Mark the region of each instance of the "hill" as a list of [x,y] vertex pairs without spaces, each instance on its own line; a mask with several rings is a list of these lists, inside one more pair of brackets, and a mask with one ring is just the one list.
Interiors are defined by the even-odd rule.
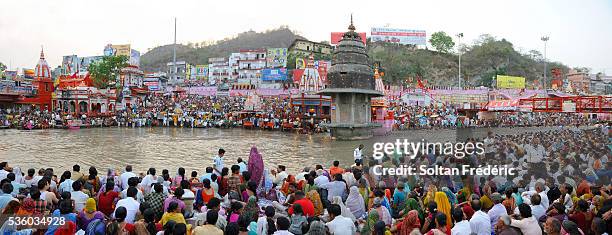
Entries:
[[[463,85],[474,86],[490,86],[496,74],[503,75],[521,76],[526,78],[528,85],[536,83],[543,77],[543,56],[537,51],[521,52],[516,50],[512,43],[504,39],[498,39],[490,35],[483,35],[471,45],[462,47],[461,68]],[[380,61],[385,71],[385,82],[393,84],[401,84],[412,78],[413,82],[418,76],[430,85],[445,86],[457,85],[458,79],[458,53],[442,53],[426,49],[417,49],[413,46],[409,46],[385,43],[376,43],[368,42],[368,53],[373,61]],[[564,74],[568,72],[569,68],[561,63],[557,62],[548,62],[548,78],[553,78],[550,69],[555,68],[560,68]]]
[[[177,45],[177,61],[185,61],[191,64],[207,64],[210,57],[228,57],[232,52],[237,52],[241,49],[272,48],[288,48],[296,38],[304,38],[286,27],[280,27],[280,28],[263,32],[259,32],[250,31],[238,34],[235,38],[227,38],[213,43],[209,43],[182,45]],[[142,69],[148,72],[165,70],[165,63],[172,61],[173,45],[165,45],[152,49],[141,56],[141,65]]]

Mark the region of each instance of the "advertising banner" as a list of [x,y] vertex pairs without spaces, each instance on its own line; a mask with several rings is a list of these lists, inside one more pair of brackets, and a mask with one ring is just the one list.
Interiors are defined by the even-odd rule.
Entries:
[[78,64],[79,72],[81,73],[85,73],[87,72],[90,65],[98,61],[101,61],[103,57],[104,56],[91,56],[89,57],[79,57],[78,60]]
[[64,75],[71,75],[77,72],[78,72],[78,60],[79,62],[77,55],[69,55],[67,56],[63,56],[62,65],[62,70]]
[[[342,38],[344,34],[344,32],[332,32],[331,35],[331,39],[330,41],[332,45],[337,45]],[[367,32],[358,32],[359,36],[361,37],[362,41],[364,44],[365,45],[367,40],[366,33]]]
[[159,89],[159,82],[157,81],[146,81],[145,80],[144,85],[146,85],[150,91],[158,91]]
[[394,28],[371,28],[371,40],[374,42],[386,42],[397,43],[405,45],[426,45],[426,31],[424,30],[397,29]]
[[323,84],[327,84],[327,75],[328,71],[331,66],[331,61],[315,61],[314,63],[315,67],[318,71],[320,78],[321,79]]
[[141,55],[139,51],[132,49],[131,50],[129,58],[129,64],[135,66],[139,67],[140,65],[140,57]]
[[196,65],[195,68],[195,73],[196,79],[201,80],[206,79],[208,76],[208,65]]
[[6,70],[5,72],[4,70],[4,76],[7,78],[5,79],[13,80],[17,78],[17,71],[12,71]]
[[497,81],[497,88],[514,89],[524,89],[525,87],[525,78],[523,77],[513,76],[497,75],[496,79]]
[[287,79],[287,72],[286,68],[280,68],[278,69],[263,69],[262,72],[261,77],[262,81],[283,81]]
[[305,69],[307,64],[307,59],[303,58],[296,58],[296,63],[295,68],[298,69]]
[[24,68],[23,71],[24,78],[29,79],[34,79],[35,73],[34,69],[28,69]]
[[293,72],[292,76],[293,78],[293,82],[297,84],[299,84],[302,76],[304,73],[304,69],[294,69]]
[[273,68],[286,67],[287,63],[287,48],[268,48],[267,51],[267,57],[266,55],[267,61],[267,67],[269,68]]
[[131,55],[131,51],[130,44],[126,44],[124,45],[111,45],[111,46],[113,49],[113,55],[118,56],[125,56],[130,57]]

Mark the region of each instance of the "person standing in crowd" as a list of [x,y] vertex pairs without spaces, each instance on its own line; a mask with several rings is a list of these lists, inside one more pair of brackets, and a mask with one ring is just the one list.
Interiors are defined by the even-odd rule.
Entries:
[[221,175],[222,170],[224,167],[224,162],[223,158],[225,153],[225,150],[222,148],[221,147],[218,151],[218,155],[213,158],[213,165],[214,173],[218,175]]
[[353,155],[355,164],[359,163],[361,166],[363,163],[363,152],[364,146],[365,145],[361,144],[354,150]]

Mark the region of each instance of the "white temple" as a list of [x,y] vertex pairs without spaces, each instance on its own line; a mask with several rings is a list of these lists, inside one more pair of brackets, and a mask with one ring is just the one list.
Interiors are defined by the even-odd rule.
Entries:
[[308,62],[303,74],[300,79],[299,88],[300,92],[305,93],[309,93],[311,94],[317,92],[323,88],[323,83],[318,71],[314,66],[314,57],[311,55]]

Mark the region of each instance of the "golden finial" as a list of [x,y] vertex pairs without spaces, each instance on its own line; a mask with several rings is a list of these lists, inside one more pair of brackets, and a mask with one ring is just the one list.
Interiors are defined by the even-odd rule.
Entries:
[[348,28],[350,31],[354,31],[355,30],[355,26],[353,24],[353,16],[351,12],[350,19],[350,24]]

